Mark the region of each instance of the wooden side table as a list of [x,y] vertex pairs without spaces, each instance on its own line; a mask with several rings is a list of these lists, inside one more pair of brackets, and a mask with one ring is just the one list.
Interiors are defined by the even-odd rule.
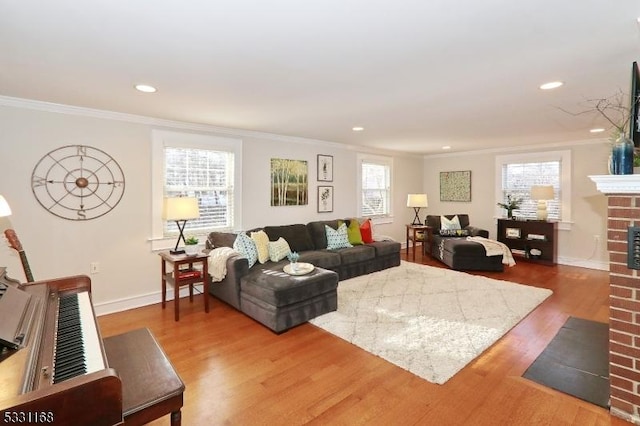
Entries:
[[431,238],[431,227],[426,225],[418,225],[406,224],[406,249],[407,257],[408,259],[410,246],[409,244],[410,240],[412,242],[413,256],[413,260],[415,261],[416,250],[416,246],[417,242],[422,242],[423,246],[423,253],[427,252],[426,251],[426,247],[424,247],[425,244],[429,245],[430,250]]
[[[193,302],[193,285],[202,282],[204,295],[205,312],[209,313],[208,268],[208,254],[200,253],[191,256],[183,255],[173,255],[166,251],[158,253],[161,258],[162,280],[162,308],[166,308],[166,293],[167,283],[174,287],[174,299],[175,321],[179,321],[179,291],[181,286],[189,285],[189,296],[190,302]],[[189,265],[188,268],[193,270],[193,264],[202,263],[201,276],[190,277],[185,274],[181,275],[182,265]],[[167,263],[173,265],[172,271],[167,273]]]

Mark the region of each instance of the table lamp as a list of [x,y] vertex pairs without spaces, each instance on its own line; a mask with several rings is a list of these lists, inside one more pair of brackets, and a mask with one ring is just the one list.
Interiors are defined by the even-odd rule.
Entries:
[[531,187],[531,200],[538,200],[537,209],[537,219],[546,221],[548,216],[547,207],[547,200],[554,200],[554,191],[553,186],[547,185],[535,185]]
[[162,218],[167,221],[175,221],[179,231],[179,236],[174,249],[169,251],[171,255],[184,254],[185,250],[179,250],[178,246],[181,240],[186,243],[183,233],[187,220],[196,219],[200,217],[198,202],[198,199],[193,197],[172,197],[170,198],[164,198]]
[[419,217],[419,212],[420,208],[424,207],[428,207],[428,202],[426,194],[408,194],[407,201],[407,207],[410,207],[414,208],[415,216],[412,225],[421,225]]

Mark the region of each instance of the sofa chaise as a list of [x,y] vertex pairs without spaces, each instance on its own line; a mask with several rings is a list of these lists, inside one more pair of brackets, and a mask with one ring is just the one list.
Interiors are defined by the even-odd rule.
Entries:
[[[400,265],[400,243],[393,241],[375,241],[329,250],[326,226],[334,230],[340,229],[341,222],[353,229],[351,222],[358,219],[341,221],[334,220],[257,228],[240,234],[213,232],[207,238],[207,249],[238,246],[237,238],[246,241],[248,237],[264,231],[271,245],[285,240],[291,251],[299,254],[299,262],[311,263],[315,268],[310,274],[295,276],[282,271],[289,262],[286,258],[275,261],[256,262],[250,266],[249,254],[232,254],[226,261],[226,276],[220,282],[210,282],[209,292],[215,297],[225,302],[266,326],[276,333],[280,333],[320,315],[337,309],[337,291],[338,281]],[[358,226],[367,221],[357,221]]]
[[488,256],[484,246],[479,243],[467,240],[467,236],[488,238],[489,231],[470,225],[469,215],[465,214],[444,215],[445,220],[452,220],[457,216],[459,224],[459,229],[448,229],[442,226],[442,217],[437,215],[427,215],[426,224],[431,228],[432,236],[430,249],[432,257],[437,259],[455,270],[504,271],[503,256],[499,255]]

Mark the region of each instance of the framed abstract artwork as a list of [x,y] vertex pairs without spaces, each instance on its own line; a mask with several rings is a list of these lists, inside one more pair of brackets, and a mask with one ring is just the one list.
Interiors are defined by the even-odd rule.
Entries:
[[318,186],[317,190],[318,192],[318,213],[333,212],[333,186]]
[[317,181],[333,182],[333,156],[329,155],[325,155],[317,154]]
[[471,171],[451,171],[447,172],[440,172],[440,201],[467,202],[471,202]]

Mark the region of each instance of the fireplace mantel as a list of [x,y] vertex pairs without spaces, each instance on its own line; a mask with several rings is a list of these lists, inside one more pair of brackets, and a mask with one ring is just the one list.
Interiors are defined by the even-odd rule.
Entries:
[[640,174],[632,174],[630,175],[592,175],[588,177],[597,184],[595,185],[599,191],[605,194],[640,194]]

